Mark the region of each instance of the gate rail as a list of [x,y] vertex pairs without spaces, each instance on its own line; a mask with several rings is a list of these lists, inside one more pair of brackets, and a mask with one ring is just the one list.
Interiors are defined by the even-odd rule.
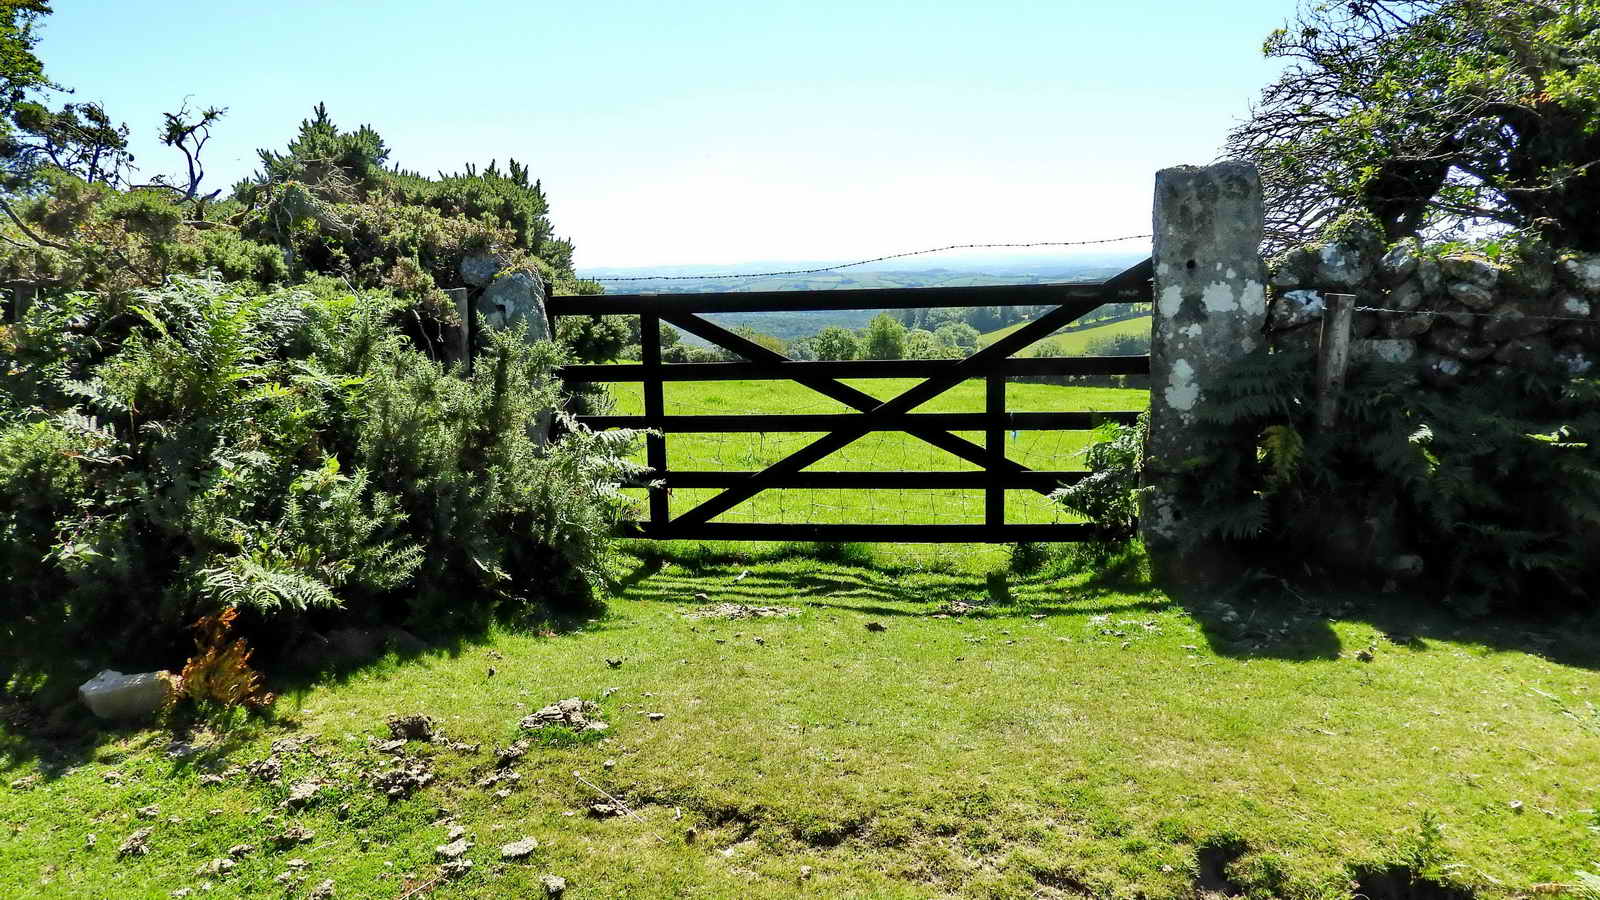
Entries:
[[[1152,263],[1147,260],[1104,282],[1044,285],[806,291],[564,296],[549,298],[549,317],[635,313],[641,320],[641,365],[570,365],[559,371],[565,382],[641,382],[644,388],[644,416],[579,416],[590,428],[637,428],[655,431],[646,438],[646,459],[650,471],[648,521],[629,523],[629,536],[670,539],[956,542],[1068,541],[1105,537],[1095,526],[1081,523],[1005,524],[1004,490],[1025,489],[1047,494],[1088,474],[1080,471],[1035,471],[1006,458],[1004,436],[1010,430],[1083,430],[1106,420],[1133,423],[1139,411],[1022,413],[1005,411],[1005,380],[1011,376],[1148,375],[1149,356],[1010,358],[1013,354],[1106,303],[1151,302]],[[961,360],[796,361],[699,316],[706,313],[1029,305],[1057,307]],[[709,521],[763,490],[784,489],[983,489],[986,493],[984,524],[846,524],[720,523]],[[859,411],[854,413],[811,415],[665,415],[664,382],[736,380],[792,380]],[[824,436],[762,470],[751,472],[671,470],[667,464],[666,433],[827,432]],[[902,431],[981,467],[981,471],[830,472],[805,468],[870,432]],[[746,363],[662,363],[659,330],[663,321],[746,358]],[[987,381],[984,413],[913,413],[909,410],[974,377]],[[923,382],[884,402],[838,379],[922,377]],[[675,518],[669,513],[669,492],[675,488],[714,488],[722,492]],[[983,446],[958,436],[954,431],[983,431]]]

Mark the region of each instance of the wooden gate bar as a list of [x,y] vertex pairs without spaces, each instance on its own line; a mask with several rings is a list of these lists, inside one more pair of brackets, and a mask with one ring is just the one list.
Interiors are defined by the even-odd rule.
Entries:
[[[908,413],[881,415],[865,413],[767,415],[734,414],[665,416],[581,416],[576,421],[595,430],[614,428],[655,428],[667,433],[800,433],[858,429],[862,432],[901,431],[924,433],[931,431],[987,431],[993,421],[1008,430],[1089,430],[1108,420],[1131,424],[1138,419],[1139,411],[1079,411],[1048,413],[1021,412],[1009,413],[1000,410],[994,413]],[[993,460],[987,449],[979,448],[977,462],[988,467]]]
[[[802,381],[821,379],[866,378],[927,378],[942,374],[954,366],[959,360],[874,360],[682,363],[666,363],[660,368],[663,381],[680,382],[778,379]],[[995,363],[993,372],[1013,376],[1149,375],[1149,356],[1137,356],[1008,358]],[[638,364],[588,364],[563,366],[563,376],[573,381],[604,383],[611,382],[622,383],[643,381],[645,376]]]
[[567,295],[548,297],[547,305],[551,315],[660,314],[791,311],[797,308],[812,310],[855,310],[964,307],[971,306],[1052,306],[1077,300],[1093,300],[1098,305],[1115,302],[1151,302],[1150,265],[1143,264],[1147,272],[1143,281],[1123,282],[1108,288],[1112,281],[1057,284],[869,289],[849,289],[806,292],[804,301],[797,304],[797,292],[790,291],[693,293],[689,294],[631,294]]
[[[985,489],[997,482],[1005,488],[1026,489],[1048,493],[1064,485],[1076,483],[1089,475],[1087,471],[1037,471],[1003,472],[996,476],[985,470],[963,471],[824,471],[804,470],[770,480],[768,489],[848,489],[852,490]],[[664,472],[660,477],[670,489],[722,489],[740,484],[757,473],[748,471],[672,471]],[[655,480],[654,476],[646,476],[646,480]]]
[[893,541],[911,543],[957,543],[1103,540],[1114,535],[1087,523],[1017,524],[994,527],[985,524],[913,525],[879,524],[789,524],[737,522],[684,525],[675,522],[663,529],[637,522],[625,525],[624,536],[648,538],[695,540],[852,542]]
[[[660,429],[660,422],[665,418],[663,384],[660,374],[662,366],[660,354],[660,318],[652,314],[642,314],[640,320],[642,369],[646,372],[643,384],[645,423],[642,427]],[[659,526],[665,526],[670,518],[669,496],[665,484],[649,488],[649,516],[652,523]],[[656,473],[667,472],[666,440],[664,433],[651,433],[646,436],[647,465]]]

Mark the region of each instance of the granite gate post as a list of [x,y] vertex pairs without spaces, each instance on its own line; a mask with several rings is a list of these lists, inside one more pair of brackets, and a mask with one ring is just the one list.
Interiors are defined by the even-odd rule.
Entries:
[[1263,233],[1263,201],[1258,171],[1247,163],[1225,162],[1205,167],[1184,166],[1163,170],[1156,175],[1153,218],[1154,312],[1152,331],[1150,426],[1146,442],[1145,489],[1139,532],[1159,572],[1183,578],[1174,568],[1181,562],[1185,514],[1175,490],[1180,467],[1193,453],[1194,412],[1208,378],[1262,343],[1266,314],[1266,266],[1259,252]]

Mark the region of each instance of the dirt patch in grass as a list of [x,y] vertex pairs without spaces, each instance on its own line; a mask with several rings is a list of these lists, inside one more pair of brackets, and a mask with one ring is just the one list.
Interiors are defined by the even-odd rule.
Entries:
[[1416,875],[1409,867],[1402,865],[1393,865],[1385,867],[1366,867],[1356,870],[1354,895],[1372,900],[1475,900],[1477,894],[1473,891]]
[[699,619],[713,619],[734,620],[771,617],[780,618],[796,615],[799,611],[793,608],[777,606],[753,606],[728,602],[699,607],[685,614],[688,618]]

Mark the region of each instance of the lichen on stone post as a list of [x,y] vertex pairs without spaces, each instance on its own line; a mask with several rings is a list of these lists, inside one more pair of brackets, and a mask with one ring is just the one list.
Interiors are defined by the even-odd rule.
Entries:
[[1159,567],[1182,548],[1185,514],[1178,501],[1177,482],[1183,462],[1194,455],[1195,410],[1204,397],[1204,384],[1231,362],[1259,347],[1266,318],[1266,268],[1260,253],[1264,219],[1260,181],[1256,168],[1246,163],[1226,162],[1206,167],[1185,166],[1163,170],[1156,175],[1153,220],[1154,307],[1151,360],[1151,419],[1147,438],[1141,537]]

